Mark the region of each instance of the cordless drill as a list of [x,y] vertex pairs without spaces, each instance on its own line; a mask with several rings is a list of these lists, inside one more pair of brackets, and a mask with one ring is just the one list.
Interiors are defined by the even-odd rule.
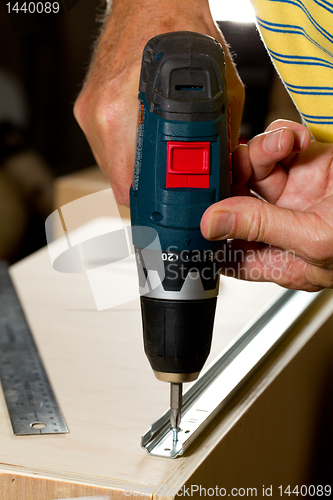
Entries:
[[197,33],[183,31],[162,34],[151,39],[144,48],[140,78],[137,144],[133,181],[130,191],[132,234],[138,267],[145,352],[157,378],[171,383],[171,411],[170,422],[176,440],[180,424],[182,400],[182,383],[196,380],[210,352],[219,281],[219,270],[224,259],[225,241],[207,241],[200,232],[201,216],[210,205],[230,195],[230,144],[224,55],[221,45],[213,38]]

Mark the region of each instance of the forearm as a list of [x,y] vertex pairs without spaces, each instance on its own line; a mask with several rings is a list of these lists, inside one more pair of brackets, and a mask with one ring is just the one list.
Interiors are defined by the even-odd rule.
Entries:
[[[171,29],[179,20],[180,24],[185,20],[192,21],[197,18],[198,24],[205,22],[210,30],[214,24],[211,15],[208,0],[150,0],[138,0],[134,2],[131,0],[115,0],[107,2],[107,11],[111,12],[112,6],[112,17],[119,19],[127,19],[131,16],[132,20],[137,19],[137,27],[141,32],[143,27],[146,29],[151,25],[158,23],[165,26],[166,30]],[[135,26],[128,26],[129,30]]]
[[[171,31],[188,30],[190,25],[192,31],[197,31],[214,36],[221,41],[221,33],[212,18],[207,0],[136,0],[113,0],[111,9],[111,2],[108,3],[106,17],[102,34],[97,44],[94,56],[91,63],[90,72],[102,65],[105,69],[114,73],[122,69],[125,57],[127,64],[132,59],[137,65],[141,60],[141,55],[144,47],[148,40],[158,34]],[[117,57],[110,58],[110,54],[117,54]],[[222,42],[226,45],[223,38]]]

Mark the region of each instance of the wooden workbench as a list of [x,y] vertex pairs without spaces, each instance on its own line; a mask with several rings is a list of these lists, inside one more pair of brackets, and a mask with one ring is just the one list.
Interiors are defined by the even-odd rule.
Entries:
[[[13,266],[11,272],[40,352],[70,432],[63,435],[14,436],[3,396],[0,391],[0,500],[45,500],[86,497],[101,497],[106,499],[145,498],[174,498],[173,492],[191,484],[222,488],[259,487],[259,498],[263,484],[286,484],[291,480],[301,481],[307,469],[315,415],[312,409],[314,399],[322,382],[322,368],[327,365],[332,345],[331,336],[327,335],[332,306],[327,302],[287,348],[264,367],[258,375],[228,407],[208,430],[202,440],[184,456],[175,460],[150,457],[140,446],[140,436],[168,408],[169,386],[155,379],[143,351],[139,299],[98,313],[85,274],[62,274],[53,270],[46,247]],[[210,362],[268,302],[281,293],[281,289],[271,284],[241,282],[223,277]],[[305,383],[308,389],[302,392]]]

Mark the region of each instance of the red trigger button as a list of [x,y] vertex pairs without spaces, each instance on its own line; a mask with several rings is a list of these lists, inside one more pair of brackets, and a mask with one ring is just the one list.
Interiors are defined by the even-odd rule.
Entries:
[[197,188],[209,188],[210,158],[210,142],[174,142],[168,141],[167,146],[167,167],[166,188],[186,187]]

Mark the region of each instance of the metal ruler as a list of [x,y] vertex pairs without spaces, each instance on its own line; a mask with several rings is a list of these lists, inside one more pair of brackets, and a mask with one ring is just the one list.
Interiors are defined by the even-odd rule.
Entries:
[[60,410],[39,354],[9,274],[7,264],[0,260],[0,378],[14,434],[19,435],[42,434],[54,434],[67,433],[68,430]]

